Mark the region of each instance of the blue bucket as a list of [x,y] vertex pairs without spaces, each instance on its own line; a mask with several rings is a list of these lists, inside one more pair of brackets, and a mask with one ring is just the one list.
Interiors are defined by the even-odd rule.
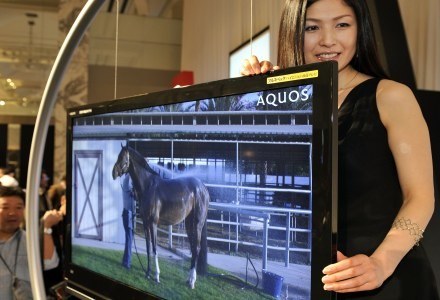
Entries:
[[281,294],[282,286],[284,278],[284,277],[278,275],[264,270],[262,272],[262,277],[263,291],[268,294],[276,298],[279,298]]

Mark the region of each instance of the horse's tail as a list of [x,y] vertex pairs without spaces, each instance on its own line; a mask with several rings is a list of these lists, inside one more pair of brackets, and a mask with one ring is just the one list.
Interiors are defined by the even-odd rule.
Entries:
[[204,214],[205,218],[204,223],[201,234],[200,246],[200,250],[197,263],[197,273],[201,275],[206,275],[208,272],[208,263],[207,258],[208,254],[207,237],[207,214],[209,206],[210,197],[207,187],[202,184],[203,188],[199,189],[200,198],[203,202],[201,206],[206,210]]
[[208,267],[207,256],[208,252],[207,241],[207,222],[205,219],[205,223],[202,229],[201,235],[200,248],[199,256],[197,262],[197,274],[204,275],[208,274]]

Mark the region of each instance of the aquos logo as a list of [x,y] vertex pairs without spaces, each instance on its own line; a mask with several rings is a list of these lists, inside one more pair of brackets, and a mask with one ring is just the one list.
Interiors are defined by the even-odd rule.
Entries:
[[283,104],[288,103],[296,103],[300,101],[304,102],[310,100],[311,90],[310,92],[311,87],[309,88],[305,88],[300,91],[296,90],[272,92],[264,94],[264,93],[260,95],[258,99],[257,106],[268,105],[276,107]]

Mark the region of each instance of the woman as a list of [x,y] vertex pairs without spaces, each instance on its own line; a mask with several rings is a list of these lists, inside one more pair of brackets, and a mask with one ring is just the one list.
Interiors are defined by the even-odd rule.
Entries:
[[324,268],[323,273],[324,290],[339,292],[337,299],[439,299],[433,273],[423,248],[419,242],[434,210],[433,172],[428,129],[414,95],[408,87],[388,79],[379,63],[370,15],[364,0],[287,0],[280,26],[278,67],[266,61],[259,62],[256,56],[244,61],[242,75],[254,75],[281,68],[323,61],[334,60],[338,62],[339,152],[339,178],[338,245],[337,262]]

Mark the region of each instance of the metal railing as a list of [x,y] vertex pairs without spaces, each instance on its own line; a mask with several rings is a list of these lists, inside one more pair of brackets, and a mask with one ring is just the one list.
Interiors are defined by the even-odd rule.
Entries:
[[95,116],[91,116],[75,119],[75,126],[88,125],[96,126],[97,125],[107,125],[111,126],[120,125],[214,125],[218,126],[221,125],[311,125],[311,110],[297,110],[295,111],[208,111],[186,112],[140,112],[118,113],[106,114]]
[[[290,257],[291,252],[296,252],[307,253],[309,261],[311,260],[311,211],[304,209],[296,209],[273,207],[266,207],[250,205],[241,205],[211,202],[209,209],[212,211],[220,211],[223,217],[223,212],[235,215],[235,219],[216,219],[208,218],[207,223],[229,228],[227,237],[222,237],[210,236],[208,230],[208,240],[235,245],[235,251],[238,252],[238,246],[243,245],[260,248],[262,248],[262,264],[264,269],[267,265],[268,249],[284,251],[284,261],[285,267],[289,267]],[[247,241],[241,238],[245,234],[241,234],[241,230],[251,226],[255,230],[262,231],[262,242]],[[171,249],[173,246],[173,237],[187,238],[187,235],[180,230],[173,230],[173,226],[168,226],[167,230],[158,227],[159,231],[167,235],[168,245]],[[278,240],[284,242],[283,246],[269,245],[270,231],[285,231],[285,235],[284,240]],[[296,233],[303,233],[307,235],[307,247],[292,247],[291,242],[296,240]],[[270,220],[274,220],[274,216],[285,216],[285,224],[270,225]],[[296,221],[298,217],[307,217],[307,226],[297,227]],[[246,216],[248,220],[252,220],[253,224],[243,222],[242,216]],[[137,223],[141,224],[141,220],[137,218]]]

